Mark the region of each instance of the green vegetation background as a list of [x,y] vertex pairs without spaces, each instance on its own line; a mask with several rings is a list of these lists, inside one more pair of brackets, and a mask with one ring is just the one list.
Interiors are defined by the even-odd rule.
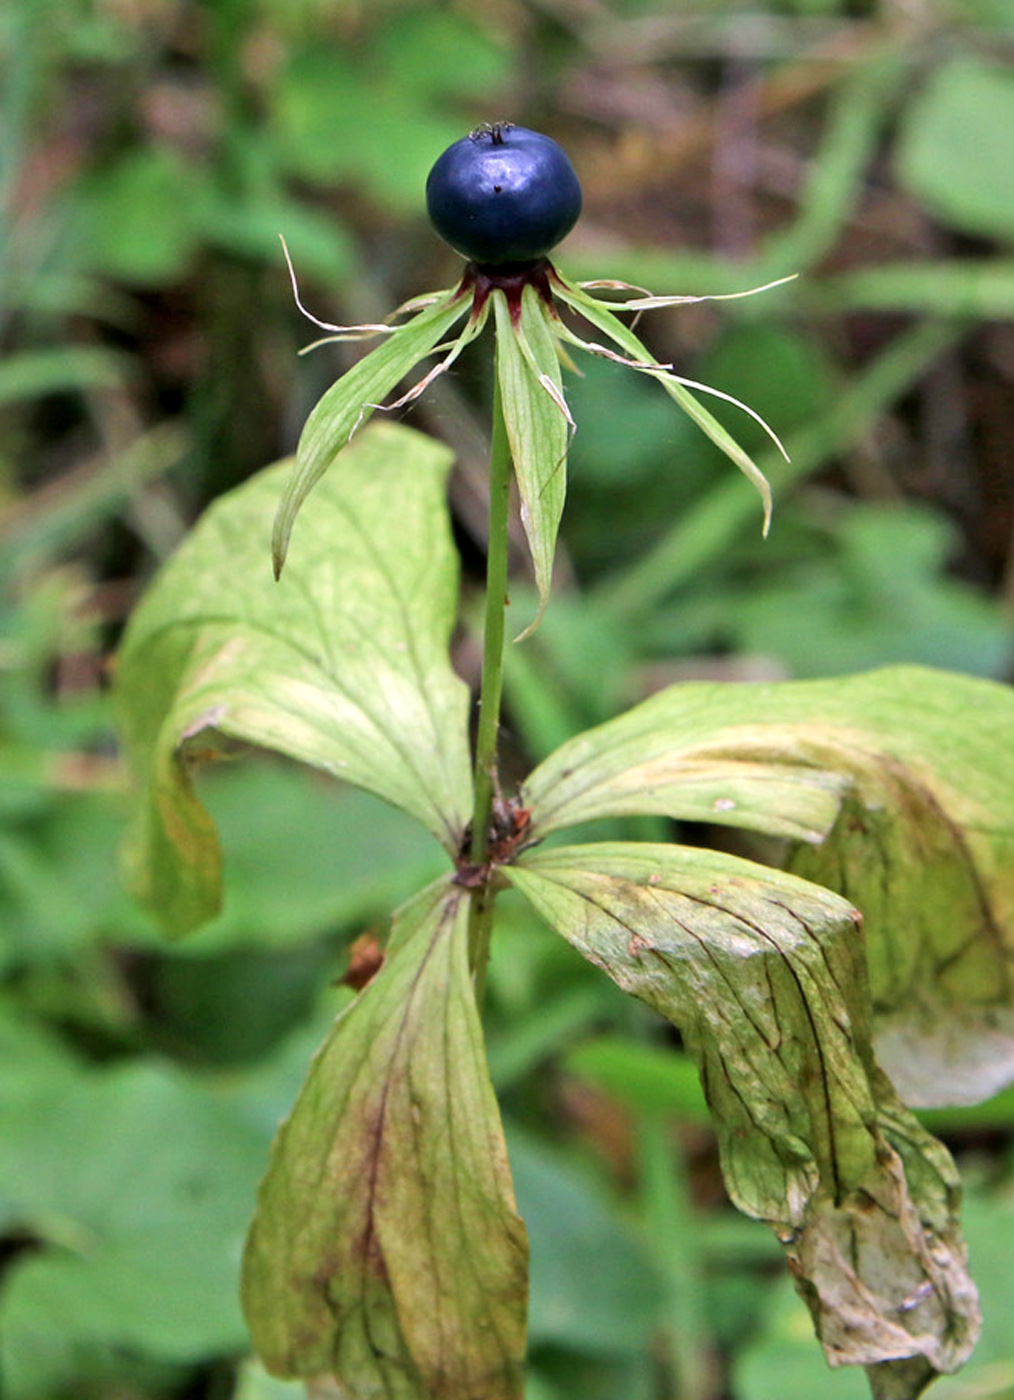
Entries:
[[[0,16],[0,1390],[10,1400],[276,1400],[299,1390],[268,1379],[250,1359],[235,1288],[241,1242],[270,1138],[337,1008],[350,945],[441,862],[427,836],[376,801],[275,763],[249,760],[209,775],[205,786],[224,835],[229,883],[225,914],[186,946],[166,947],[119,887],[115,860],[127,800],[106,698],[110,656],[132,602],[208,501],[292,448],[309,406],[347,362],[337,347],[295,358],[312,334],[295,313],[278,244],[285,234],[310,302],[326,320],[378,319],[405,297],[452,282],[460,264],[425,225],[422,185],[436,155],[480,120],[509,118],[552,133],[569,149],[585,185],[586,215],[558,256],[572,277],[624,277],[660,293],[730,291],[799,271],[800,282],[753,301],[655,314],[643,328],[662,359],[755,405],[789,441],[793,466],[770,465],[778,499],[772,538],[762,544],[752,493],[652,388],[614,365],[592,365],[569,387],[577,432],[557,589],[540,635],[510,655],[506,742],[519,774],[566,735],[680,676],[803,678],[909,659],[1007,679],[1011,667],[1014,381],[1014,3],[996,0],[911,5],[815,0],[674,7],[663,0],[204,0],[9,0]],[[661,1027],[516,909],[490,969],[490,1052],[533,1251],[531,1400],[758,1400],[866,1394],[861,1375],[827,1373],[766,1232],[728,1209],[695,1075]],[[983,1343],[965,1375],[937,1386],[939,1400],[1014,1395],[1012,1098],[937,1118],[969,1181],[968,1232],[987,1317]],[[475,602],[481,546],[488,360],[481,349],[421,401],[409,421],[452,442],[460,457],[451,492]],[[472,679],[478,646],[466,621],[455,662]]]

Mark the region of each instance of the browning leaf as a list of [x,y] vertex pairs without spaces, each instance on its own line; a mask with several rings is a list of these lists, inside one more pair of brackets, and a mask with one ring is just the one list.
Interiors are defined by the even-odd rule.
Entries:
[[243,1261],[243,1302],[256,1349],[273,1374],[331,1380],[352,1400],[521,1400],[527,1285],[527,1245],[524,1225],[517,1215],[497,1105],[491,1086],[467,963],[467,896],[441,881],[400,910],[382,969],[335,1024],[273,1149]]
[[947,1152],[916,1123],[872,1058],[868,997],[859,914],[840,897],[793,877],[710,851],[620,843],[572,847],[526,856],[505,871],[551,925],[620,985],[677,1024],[696,1059],[716,1123],[725,1178],[735,1204],[775,1227],[830,1363],[871,1366],[878,1393],[912,1397],[933,1375],[954,1371],[967,1359],[978,1333],[979,1313],[957,1220],[959,1182]]

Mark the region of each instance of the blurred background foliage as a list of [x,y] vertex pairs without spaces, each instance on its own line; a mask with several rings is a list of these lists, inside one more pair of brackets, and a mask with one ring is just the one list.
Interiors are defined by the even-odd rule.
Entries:
[[[377,801],[264,760],[229,766],[206,780],[227,851],[228,897],[222,918],[183,947],[166,947],[119,887],[115,860],[127,800],[107,702],[108,661],[132,602],[208,501],[292,448],[309,406],[347,362],[334,346],[297,361],[308,335],[293,306],[277,238],[285,234],[311,304],[328,320],[378,319],[406,296],[454,281],[459,265],[424,223],[422,187],[434,157],[478,121],[507,117],[552,133],[569,149],[585,185],[586,215],[558,256],[571,276],[624,277],[660,292],[729,292],[797,271],[795,284],[749,301],[651,314],[642,327],[663,359],[756,405],[790,441],[790,467],[764,454],[779,502],[767,543],[752,494],[657,391],[616,366],[594,363],[571,386],[577,433],[557,590],[541,633],[509,658],[507,741],[518,774],[567,734],[679,676],[815,676],[908,659],[1009,679],[1012,657],[1014,482],[1014,3],[1010,0],[711,0],[677,7],[663,0],[9,0],[0,12],[0,1226],[0,1389],[9,1400],[274,1400],[297,1394],[250,1361],[235,1294],[239,1249],[269,1139],[345,989],[348,946],[440,864],[429,837]],[[694,1071],[661,1026],[510,904],[490,974],[489,1047],[533,1248],[531,1400],[756,1400],[865,1394],[862,1376],[827,1373],[767,1232],[729,1211]],[[935,1118],[969,1181],[968,1232],[987,1313],[985,1340],[964,1376],[937,1386],[939,1398],[1014,1396],[1012,1096]],[[452,491],[468,586],[456,664],[473,677],[478,649],[468,622],[481,556],[488,353],[480,348],[417,405],[411,421],[451,441],[461,460]]]

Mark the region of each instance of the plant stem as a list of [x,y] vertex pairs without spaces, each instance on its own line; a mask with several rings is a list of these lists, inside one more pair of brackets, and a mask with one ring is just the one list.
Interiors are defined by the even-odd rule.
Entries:
[[[509,536],[508,521],[511,457],[504,418],[498,375],[495,371],[490,468],[490,494],[483,657],[475,765],[475,788],[470,855],[473,864],[482,865],[487,857],[497,766],[498,737],[502,691]],[[485,978],[495,892],[487,886],[473,896],[469,928],[469,957],[477,998],[481,999]]]

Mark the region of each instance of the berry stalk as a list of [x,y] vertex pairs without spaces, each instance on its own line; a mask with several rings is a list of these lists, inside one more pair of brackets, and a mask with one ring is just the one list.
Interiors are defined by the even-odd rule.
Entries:
[[[485,864],[490,839],[498,764],[498,740],[502,691],[509,540],[508,527],[511,457],[502,405],[499,376],[495,371],[490,466],[490,496],[483,656],[475,762],[474,797],[470,857],[476,866]],[[481,1001],[484,986],[495,893],[488,881],[473,896],[469,930],[469,958],[477,999]]]

